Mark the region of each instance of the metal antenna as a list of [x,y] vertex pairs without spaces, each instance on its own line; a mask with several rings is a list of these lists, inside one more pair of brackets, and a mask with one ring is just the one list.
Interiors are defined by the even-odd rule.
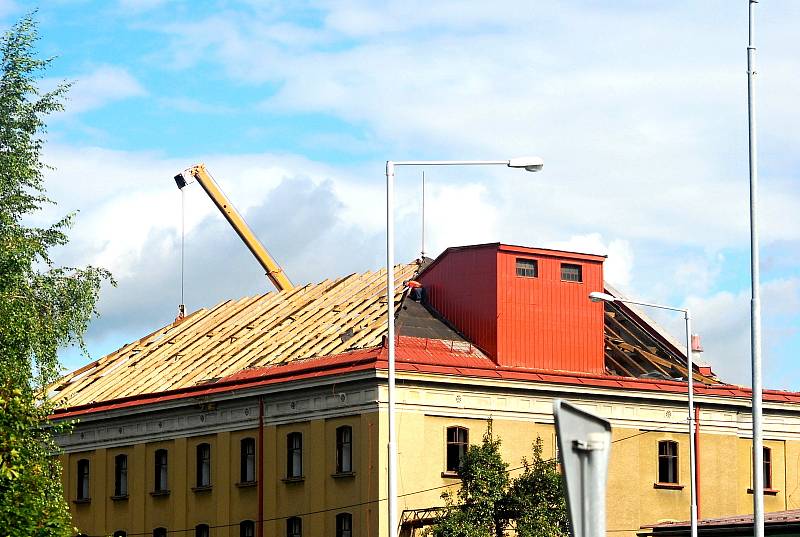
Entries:
[[763,452],[761,346],[761,317],[760,296],[759,245],[757,211],[757,149],[755,103],[755,78],[757,74],[755,64],[754,27],[754,15],[756,0],[749,0],[748,19],[747,71],[748,79],[748,105],[750,205],[751,257],[751,338],[752,384],[753,473],[754,537],[764,537]]
[[425,173],[426,172],[422,171],[422,211],[421,242],[421,259],[424,260],[425,256]]

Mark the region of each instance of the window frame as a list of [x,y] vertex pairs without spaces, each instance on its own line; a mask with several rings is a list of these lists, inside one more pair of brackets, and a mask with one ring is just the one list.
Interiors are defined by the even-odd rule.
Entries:
[[197,444],[195,449],[196,453],[196,489],[205,489],[210,488],[212,483],[211,462],[211,445],[204,441],[203,443]]
[[114,456],[114,498],[124,498],[128,497],[128,458],[127,454],[121,453]]
[[336,474],[348,474],[353,472],[353,428],[349,425],[343,425],[336,428]]
[[763,446],[763,460],[762,458],[763,466],[763,488],[767,490],[773,490],[772,459],[772,449],[766,446]]
[[[445,436],[445,474],[457,475],[460,469],[462,460],[466,454],[469,444],[469,428],[459,425],[446,427]],[[458,461],[454,467],[451,463],[451,450],[457,455]],[[465,435],[463,441],[460,439],[459,432]],[[454,440],[450,439],[451,431],[454,432]]]
[[[562,282],[579,283],[583,283],[582,272],[583,265],[575,263],[571,263],[561,262],[560,265],[560,278]],[[565,278],[565,269],[577,269],[577,279],[570,278],[572,277]]]
[[240,440],[240,483],[245,484],[255,483],[257,479],[256,476],[257,468],[256,455],[257,449],[255,437],[245,437]]
[[[538,260],[529,258],[517,257],[515,259],[515,276],[522,278],[538,278]],[[529,274],[528,271],[532,271],[532,274]],[[520,266],[530,264],[530,266]]]
[[[680,485],[680,479],[679,462],[680,464],[679,453],[680,445],[676,440],[667,439],[663,440],[659,440],[657,444],[657,483],[668,485]],[[662,460],[665,461],[664,473],[662,475]],[[674,473],[674,480],[670,480],[670,473]],[[662,453],[662,445],[666,448],[664,453]],[[674,450],[671,454],[669,448],[673,448]],[[663,476],[668,479],[662,479]]]
[[167,537],[168,532],[166,528],[164,527],[156,527],[158,528],[154,528],[152,533],[152,537]]
[[255,522],[252,520],[242,520],[239,525],[239,537],[255,537],[256,530],[255,526]]
[[210,525],[203,523],[195,525],[195,537],[210,537]]
[[303,436],[301,432],[294,431],[287,434],[287,446],[286,455],[287,459],[286,470],[286,479],[291,480],[298,480],[303,478]]
[[[290,517],[286,520],[286,537],[302,537],[302,518],[294,516]],[[296,525],[296,528],[292,527]]]
[[114,537],[127,537],[127,532],[124,530],[117,530],[112,534],[113,536]]
[[84,458],[77,460],[76,467],[77,473],[76,500],[81,501],[88,501],[91,499],[90,490],[91,485],[90,476],[90,463],[89,459]]
[[169,464],[168,450],[164,448],[154,450],[154,481],[153,492],[158,493],[164,493],[169,492],[169,480],[168,476]]
[[335,519],[336,537],[352,537],[353,533],[352,514],[348,512],[344,512],[336,515]]

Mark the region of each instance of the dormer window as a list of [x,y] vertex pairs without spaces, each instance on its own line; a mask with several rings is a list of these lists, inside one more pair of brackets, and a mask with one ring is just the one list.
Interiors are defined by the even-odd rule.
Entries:
[[532,259],[516,258],[516,276],[521,277],[535,278],[538,277],[538,264],[536,260]]
[[582,265],[563,263],[561,265],[561,280],[571,282],[582,282]]

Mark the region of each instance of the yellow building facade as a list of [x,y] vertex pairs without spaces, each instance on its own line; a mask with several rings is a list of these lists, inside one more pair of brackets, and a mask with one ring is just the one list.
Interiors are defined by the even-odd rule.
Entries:
[[[76,524],[85,535],[157,535],[158,528],[198,535],[229,536],[250,535],[242,523],[253,522],[252,535],[258,535],[258,519],[264,519],[263,536],[292,535],[287,525],[290,518],[301,519],[301,535],[389,536],[386,524],[386,391],[383,371],[371,370],[355,374],[336,374],[313,382],[289,381],[252,395],[233,390],[199,402],[190,396],[170,403],[142,404],[118,413],[105,411],[82,415],[74,433],[62,439],[64,482]],[[502,454],[514,472],[538,435],[544,441],[545,456],[555,456],[552,400],[560,396],[612,421],[613,435],[607,499],[609,532],[632,536],[643,524],[689,518],[689,468],[685,397],[678,393],[508,380],[501,381],[442,374],[403,374],[399,375],[398,436],[400,509],[407,513],[441,505],[440,493],[458,484],[458,478],[447,474],[447,429],[455,426],[467,429],[470,444],[479,443],[490,419],[494,434],[502,439]],[[698,446],[700,516],[716,517],[752,511],[749,415],[745,397],[698,396],[700,432]],[[769,402],[765,406],[765,445],[770,449],[771,481],[765,500],[767,512],[799,507],[800,415],[794,404]],[[677,484],[659,483],[659,445],[663,441],[677,442]],[[351,428],[350,471],[337,473],[337,430],[344,426]],[[254,439],[256,446],[256,483],[242,482],[244,439]],[[292,432],[301,434],[302,472],[296,479],[289,476],[287,464],[292,456],[287,440]],[[201,443],[210,446],[210,487],[198,487],[198,448]],[[156,451],[167,450],[167,494],[156,493]],[[114,465],[118,455],[126,455],[128,487],[125,497],[114,497],[119,477]],[[79,461],[89,461],[88,501],[79,497]],[[349,530],[337,526],[337,514],[350,516]],[[264,401],[263,425],[258,428],[259,406]]]

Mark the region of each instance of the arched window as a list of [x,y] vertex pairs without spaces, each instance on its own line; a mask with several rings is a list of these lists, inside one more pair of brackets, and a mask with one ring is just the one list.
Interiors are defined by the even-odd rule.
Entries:
[[168,453],[166,449],[159,449],[155,451],[155,468],[154,491],[157,492],[168,492]]
[[118,530],[113,533],[113,537],[126,537],[126,531],[122,530]]
[[80,459],[77,463],[77,500],[89,500],[90,498],[89,459]]
[[678,468],[678,443],[670,440],[658,441],[658,482],[663,483],[677,484],[679,479]]
[[287,519],[287,523],[286,527],[287,531],[286,533],[287,537],[302,537],[302,519],[298,517],[292,517]]
[[245,520],[240,523],[240,537],[255,537],[255,525],[253,521],[249,520]]
[[256,443],[254,438],[242,438],[240,445],[240,483],[251,483],[256,481]]
[[348,426],[341,426],[336,429],[336,473],[347,473],[352,472],[352,427]]
[[298,478],[302,477],[302,433],[298,432],[294,432],[287,435],[287,478]]
[[195,537],[209,537],[210,533],[209,526],[206,524],[200,524],[195,527]]
[[207,487],[211,486],[211,446],[207,443],[202,443],[197,445],[196,450],[196,487]]
[[446,471],[454,473],[458,472],[463,458],[466,453],[469,444],[468,437],[468,429],[463,427],[456,426],[447,428],[446,437]]
[[167,537],[167,532],[166,528],[162,527],[154,528],[153,533],[152,532],[153,537]]
[[336,515],[336,537],[352,537],[352,515],[349,513],[341,513]]
[[114,496],[120,498],[128,496],[128,470],[127,463],[128,465],[127,455],[123,454],[115,455],[114,464],[115,474],[114,491]]

